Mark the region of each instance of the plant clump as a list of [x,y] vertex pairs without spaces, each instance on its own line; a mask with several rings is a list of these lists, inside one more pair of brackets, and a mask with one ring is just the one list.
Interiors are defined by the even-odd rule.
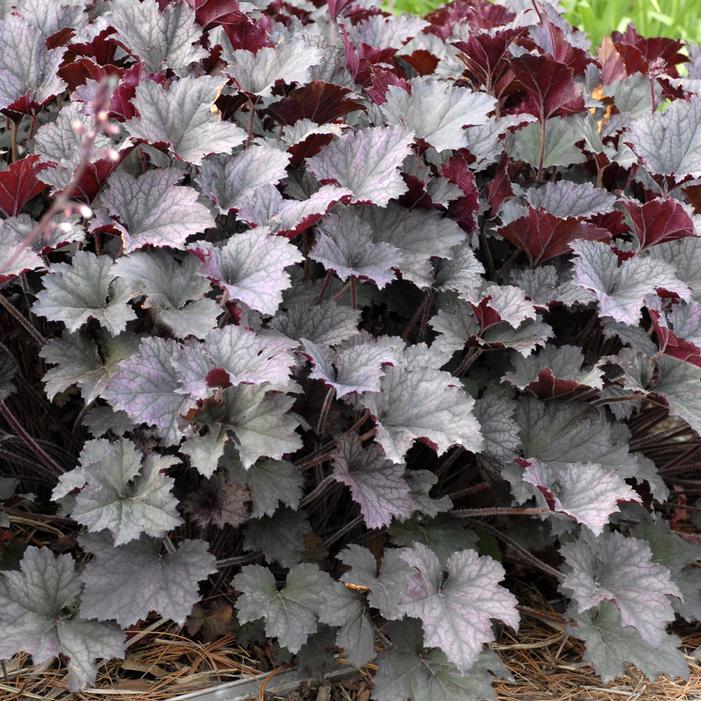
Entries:
[[491,680],[508,673],[489,646],[501,625],[517,630],[522,612],[512,583],[529,577],[567,617],[567,634],[586,643],[585,659],[607,683],[633,664],[649,677],[689,673],[670,623],[701,619],[700,547],[691,514],[697,513],[701,415],[701,180],[701,67],[697,48],[672,39],[645,39],[631,26],[592,52],[586,36],[566,23],[551,2],[457,0],[424,17],[393,16],[364,0],[222,3],[215,0],[39,0],[11,6],[0,21],[0,97],[6,165],[0,173],[0,324],[0,420],[6,432],[0,447],[0,526],[27,509],[62,519],[72,537],[53,548],[30,545],[0,571],[0,658],[27,651],[37,664],[60,657],[75,691],[94,683],[99,661],[125,655],[125,630],[154,613],[198,633],[206,599],[221,599],[232,618],[216,624],[242,641],[267,641],[273,656],[327,665],[336,652],[357,668],[374,661],[376,701],[466,701],[493,698]]

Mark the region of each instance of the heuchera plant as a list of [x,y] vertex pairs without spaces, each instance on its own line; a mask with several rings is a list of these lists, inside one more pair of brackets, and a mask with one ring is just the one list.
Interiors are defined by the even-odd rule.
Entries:
[[[99,661],[124,655],[125,629],[154,613],[195,630],[208,615],[199,599],[226,595],[234,605],[238,640],[273,639],[276,658],[324,665],[335,649],[354,666],[376,661],[374,696],[378,701],[462,701],[492,698],[491,677],[507,673],[488,646],[498,625],[519,626],[518,579],[531,578],[561,608],[568,635],[586,642],[585,660],[608,682],[631,662],[647,675],[688,673],[670,622],[701,618],[700,548],[685,511],[698,489],[701,414],[701,74],[698,50],[671,39],[644,39],[632,28],[605,40],[597,51],[544,0],[458,0],[426,17],[391,16],[365,0],[259,0],[238,3],[213,0],[32,0],[7,10],[0,24],[0,106],[5,116],[5,168],[0,174],[0,270],[3,335],[1,399],[4,527],[33,499],[75,536],[54,547],[26,547],[17,566],[0,573],[0,658],[25,650],[38,663],[61,656],[74,691],[94,682]],[[42,416],[40,435],[30,427],[33,412]]]

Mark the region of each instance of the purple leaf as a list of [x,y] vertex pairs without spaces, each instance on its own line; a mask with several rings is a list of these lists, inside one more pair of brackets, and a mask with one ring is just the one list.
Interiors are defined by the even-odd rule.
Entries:
[[359,506],[367,527],[373,529],[389,525],[393,518],[407,519],[412,511],[412,501],[409,487],[403,477],[406,466],[389,462],[378,445],[371,444],[368,448],[364,448],[357,435],[353,434],[337,440],[338,450],[333,460],[334,466],[333,477],[350,488],[354,500]]
[[565,559],[565,577],[562,585],[565,590],[571,591],[579,614],[607,601],[612,602],[620,612],[622,622],[635,628],[646,642],[653,646],[661,643],[665,636],[665,627],[675,618],[670,597],[681,597],[681,593],[672,580],[668,569],[654,562],[649,546],[642,540],[625,536],[617,532],[605,533],[596,539],[583,533],[577,541],[562,546],[561,550]]
[[215,221],[207,208],[197,202],[198,192],[189,187],[176,185],[183,177],[182,171],[175,169],[158,169],[145,172],[137,179],[124,172],[114,173],[109,179],[107,189],[101,194],[101,200],[114,220],[114,227],[121,233],[125,251],[130,252],[145,246],[183,248],[187,238],[215,226]]
[[121,362],[103,394],[104,398],[116,409],[122,410],[136,423],[143,423],[156,427],[166,445],[174,445],[180,442],[182,435],[179,425],[181,418],[195,403],[192,399],[179,393],[180,380],[171,362],[178,348],[178,344],[174,341],[145,336],[142,341],[138,352]]
[[599,465],[592,463],[571,463],[554,470],[537,460],[529,460],[522,479],[539,489],[551,509],[565,514],[585,525],[597,536],[602,534],[604,527],[609,521],[611,514],[618,513],[618,502],[623,501],[641,501],[639,496],[628,486],[618,474],[606,470]]
[[463,550],[452,555],[445,565],[448,575],[444,579],[443,570],[436,555],[423,545],[417,544],[401,553],[401,557],[413,570],[400,604],[407,615],[421,619],[424,635],[424,645],[441,649],[449,660],[460,670],[468,670],[479,656],[484,644],[495,640],[490,619],[498,619],[515,629],[519,626],[519,615],[516,608],[517,601],[513,595],[498,583],[505,575],[502,565],[486,556],[479,556],[475,550]]

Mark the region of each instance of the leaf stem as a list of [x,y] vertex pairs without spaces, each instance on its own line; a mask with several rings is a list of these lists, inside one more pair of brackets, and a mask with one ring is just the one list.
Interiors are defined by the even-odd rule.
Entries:
[[0,414],[20,439],[39,459],[50,471],[55,476],[61,476],[65,471],[27,432],[4,401],[0,399]]
[[253,130],[254,126],[254,122],[255,110],[253,99],[249,97],[248,99],[249,113],[247,128],[247,138],[245,147],[248,148],[252,142],[254,137]]
[[485,507],[483,508],[474,508],[460,509],[451,511],[451,515],[460,518],[476,518],[504,516],[526,516],[539,515],[552,512],[546,507]]
[[317,300],[317,304],[321,304],[323,301],[331,281],[333,277],[333,272],[329,270],[326,274],[323,280],[320,292]]
[[474,521],[475,528],[485,531],[502,541],[519,555],[521,559],[535,567],[561,581],[565,577],[561,572],[539,559],[499,530],[488,524],[481,521]]
[[333,301],[338,302],[346,293],[351,287],[351,280],[345,283],[343,287],[333,296]]
[[433,291],[429,287],[424,298],[406,325],[402,332],[401,337],[403,340],[407,340],[411,334],[416,323],[423,318],[425,309],[429,308],[432,298]]
[[313,490],[300,501],[299,508],[303,508],[325,493],[330,486],[335,483],[335,479],[330,474],[323,479],[319,483]]
[[540,140],[539,155],[537,177],[537,182],[543,182],[543,168],[545,152],[546,129],[545,118],[540,119]]
[[19,125],[22,119],[22,115],[18,121],[12,120],[11,139],[11,160],[14,164],[18,159],[18,137]]
[[327,548],[331,546],[350,532],[363,523],[363,516],[358,516],[340,529],[332,536],[324,541],[324,546]]
[[329,387],[328,389],[322,405],[316,429],[317,436],[322,436],[328,416],[335,394],[335,387]]

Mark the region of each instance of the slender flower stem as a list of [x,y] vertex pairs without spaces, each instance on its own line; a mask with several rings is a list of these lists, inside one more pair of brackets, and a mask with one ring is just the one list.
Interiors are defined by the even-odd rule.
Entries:
[[65,471],[27,432],[4,401],[0,400],[0,414],[16,434],[22,441],[50,471],[55,476],[61,476]]
[[46,343],[46,339],[2,293],[0,293],[0,304],[27,332],[41,347]]
[[[91,155],[96,139],[102,128],[110,126],[100,122],[98,116],[93,128],[87,131],[79,146],[79,159],[78,164],[69,183],[54,199],[52,204],[32,230],[20,243],[15,250],[0,266],[0,273],[10,269],[28,247],[41,237],[52,223],[55,216],[70,209],[72,198],[80,183],[81,178],[86,171],[91,161]],[[106,86],[101,84],[99,96],[95,99],[96,115],[106,114],[105,107],[108,103],[108,96]]]

